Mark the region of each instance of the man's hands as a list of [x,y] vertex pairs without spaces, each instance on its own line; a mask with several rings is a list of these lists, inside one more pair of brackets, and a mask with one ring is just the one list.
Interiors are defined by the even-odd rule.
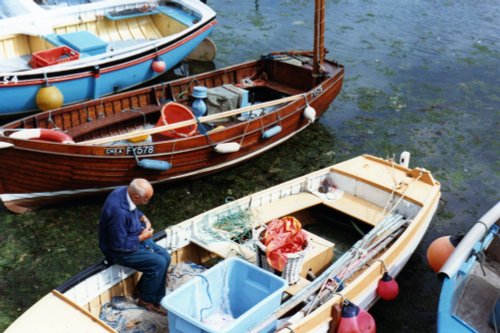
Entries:
[[154,232],[155,231],[151,228],[144,228],[139,236],[139,241],[144,241],[152,237]]

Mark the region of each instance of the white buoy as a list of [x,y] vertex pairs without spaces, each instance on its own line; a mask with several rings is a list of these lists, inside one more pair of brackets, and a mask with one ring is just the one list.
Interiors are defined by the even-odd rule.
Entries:
[[409,167],[410,157],[410,153],[406,151],[405,151],[401,153],[400,157],[399,164],[407,168]]
[[313,123],[315,121],[316,117],[316,112],[314,108],[308,105],[307,106],[304,110],[303,115],[309,122],[309,123]]
[[220,143],[215,146],[215,151],[219,153],[231,153],[239,151],[240,147],[240,144],[235,142],[230,142],[226,143]]

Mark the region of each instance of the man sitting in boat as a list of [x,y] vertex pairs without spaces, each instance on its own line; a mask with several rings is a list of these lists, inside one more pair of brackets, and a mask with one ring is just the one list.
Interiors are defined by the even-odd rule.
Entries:
[[133,180],[130,184],[119,188],[110,193],[105,202],[100,216],[99,229],[99,246],[106,259],[111,263],[132,268],[143,273],[136,287],[139,296],[138,305],[165,316],[167,311],[159,305],[160,301],[165,295],[166,273],[171,260],[170,256],[165,249],[159,246],[152,240],[153,230],[151,222],[136,206],[147,204],[153,195],[153,187],[146,179],[138,178]]

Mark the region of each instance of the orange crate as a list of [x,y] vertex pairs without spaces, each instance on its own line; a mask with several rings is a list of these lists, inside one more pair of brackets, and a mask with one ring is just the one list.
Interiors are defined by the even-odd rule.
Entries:
[[36,68],[48,66],[57,64],[71,61],[79,59],[80,54],[76,51],[66,46],[62,46],[46,50],[33,53],[30,60],[30,64],[32,68]]

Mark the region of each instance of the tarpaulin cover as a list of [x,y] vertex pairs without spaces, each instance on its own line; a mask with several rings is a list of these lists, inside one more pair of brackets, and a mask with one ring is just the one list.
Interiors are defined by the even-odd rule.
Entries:
[[291,216],[288,216],[272,220],[268,225],[263,237],[262,241],[266,248],[266,255],[268,264],[279,271],[283,271],[287,262],[287,254],[294,253],[301,251],[306,247],[307,235],[302,229],[301,223],[295,218]]

